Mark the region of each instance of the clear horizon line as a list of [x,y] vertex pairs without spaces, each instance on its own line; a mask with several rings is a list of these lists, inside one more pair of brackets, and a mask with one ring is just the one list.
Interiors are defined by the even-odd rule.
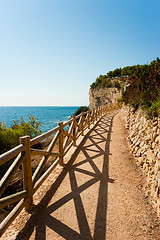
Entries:
[[[77,107],[84,106],[86,105],[0,105],[0,107]],[[88,106],[87,104],[86,106]]]

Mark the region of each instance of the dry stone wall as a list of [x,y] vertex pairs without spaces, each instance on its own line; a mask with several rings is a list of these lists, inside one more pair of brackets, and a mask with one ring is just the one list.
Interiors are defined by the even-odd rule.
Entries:
[[143,111],[139,109],[134,113],[132,107],[123,105],[121,110],[125,121],[125,128],[128,129],[128,141],[130,149],[136,160],[138,165],[142,168],[142,170],[146,177],[146,185],[144,186],[146,195],[146,197],[150,197],[157,212],[160,218],[160,118],[155,118],[151,120],[148,120],[147,117]]

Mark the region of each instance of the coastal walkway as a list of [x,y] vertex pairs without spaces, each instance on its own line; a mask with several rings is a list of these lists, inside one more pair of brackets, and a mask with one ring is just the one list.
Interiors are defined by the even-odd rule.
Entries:
[[[72,240],[122,240],[128,240],[133,239],[137,240],[150,239],[160,239],[159,234],[159,229],[156,217],[148,200],[146,199],[142,190],[143,181],[142,176],[135,164],[134,160],[130,154],[128,148],[126,141],[126,137],[120,112],[114,111],[103,116],[94,127],[89,130],[81,140],[79,147],[74,147],[66,156],[64,160],[65,166],[60,168],[55,177],[55,173],[51,174],[44,184],[47,190],[39,203],[32,208],[32,214],[28,215],[27,222],[23,221],[22,215],[20,214],[3,236],[2,239],[20,239],[27,240],[31,239],[42,240],[57,240],[61,239]],[[17,232],[13,231],[16,223],[17,227]],[[17,226],[21,224],[21,229]],[[41,191],[43,195],[43,187]]]

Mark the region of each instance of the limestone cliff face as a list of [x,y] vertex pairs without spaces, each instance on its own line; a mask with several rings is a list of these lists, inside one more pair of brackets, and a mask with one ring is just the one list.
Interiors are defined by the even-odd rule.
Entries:
[[122,94],[122,90],[120,90],[114,87],[110,88],[105,87],[101,86],[96,86],[98,87],[91,89],[90,87],[89,92],[89,96],[90,108],[92,109],[101,105],[106,104],[113,104],[117,102],[118,98],[120,98]]

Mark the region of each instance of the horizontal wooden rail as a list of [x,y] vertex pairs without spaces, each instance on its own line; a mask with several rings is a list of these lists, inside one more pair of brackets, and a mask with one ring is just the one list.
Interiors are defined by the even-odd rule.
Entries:
[[69,125],[73,122],[73,118],[71,118],[71,119],[67,121],[64,123],[63,122],[63,127],[65,127]]
[[50,136],[57,132],[59,130],[60,130],[59,126],[58,126],[53,129],[41,135],[36,137],[30,141],[30,145],[32,146],[36,144]]
[[18,155],[18,154],[26,149],[26,147],[24,145],[20,144],[20,145],[12,149],[1,155],[0,156],[0,166],[4,164],[6,162]]
[[[30,136],[21,137],[21,143],[20,145],[1,155],[0,156],[0,165],[4,164],[11,159],[16,157],[11,165],[5,174],[2,178],[0,182],[0,196],[3,194],[9,183],[14,175],[21,165],[23,165],[22,172],[23,170],[23,190],[19,192],[6,197],[0,198],[0,208],[3,208],[9,205],[20,201],[10,213],[3,221],[0,225],[0,234],[1,236],[10,224],[20,212],[24,206],[27,211],[29,210],[33,202],[33,195],[39,188],[46,179],[57,165],[58,164],[63,165],[63,159],[72,146],[76,146],[76,141],[79,137],[79,136],[84,134],[84,132],[87,128],[90,129],[90,126],[98,121],[107,109],[106,105],[105,107],[99,107],[95,109],[84,112],[78,115],[73,117],[67,121],[59,123],[57,127],[30,140]],[[35,145],[40,142],[52,136],[52,139],[47,149],[48,150],[35,149]],[[31,156],[33,155],[42,156],[42,157],[32,177]],[[53,158],[52,163],[44,173],[43,170],[46,165],[46,163],[51,156]],[[58,151],[54,152],[54,148],[57,142]]]
[[48,156],[48,155],[51,156],[60,157],[61,155],[61,153],[57,152],[50,152],[42,150],[39,150],[31,149],[31,154],[33,155]]
[[0,209],[1,209],[9,205],[19,201],[22,199],[27,197],[28,195],[27,191],[25,190],[22,191],[17,193],[16,193],[6,197],[0,199]]

